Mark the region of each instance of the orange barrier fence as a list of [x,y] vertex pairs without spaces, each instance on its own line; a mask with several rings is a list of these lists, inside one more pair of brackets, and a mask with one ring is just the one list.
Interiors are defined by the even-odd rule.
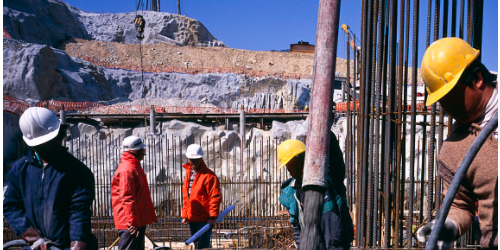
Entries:
[[[108,105],[92,102],[65,102],[59,101],[48,100],[38,103],[37,107],[44,107],[57,112],[60,110],[67,110],[65,111],[87,114],[149,114],[151,107],[154,107],[156,113],[184,114],[235,114],[239,113],[239,109],[232,109],[212,107],[184,107],[174,106],[152,105]],[[27,102],[4,94],[3,96],[4,102],[4,111],[20,115],[30,106]],[[305,110],[289,109],[259,109],[247,108],[244,112],[253,114],[268,113],[309,113]],[[336,103],[336,112],[343,113],[347,111],[348,102]],[[349,101],[349,107],[351,111],[358,111],[360,107],[359,101]],[[417,111],[423,111],[425,106],[423,101],[417,101]],[[409,102],[407,106],[407,111],[411,111],[412,106]]]
[[[151,107],[155,107],[155,112],[160,113],[197,114],[235,114],[239,113],[239,109],[231,109],[212,107],[184,107],[174,106],[152,105],[108,105],[92,102],[65,102],[59,101],[47,100],[39,103],[35,106],[44,107],[53,111],[57,112],[61,110],[65,110],[71,112],[86,114],[145,114],[150,113]],[[4,111],[20,115],[28,108],[30,107],[29,103],[13,97],[4,94]],[[250,108],[245,110],[246,113],[306,113],[309,112],[304,110],[284,109],[254,109]]]
[[26,109],[30,107],[29,103],[26,102],[22,100],[3,94],[3,108],[5,112],[7,112],[15,114],[22,114]]
[[5,28],[3,28],[3,37],[9,38],[13,38],[11,36]]
[[[347,112],[347,102],[343,102],[341,103],[337,103],[336,106],[336,112]],[[357,111],[359,110],[360,102],[358,101],[350,101],[349,104],[350,111]],[[416,110],[419,111],[424,111],[425,106],[423,101],[419,100],[417,100],[416,106]],[[412,109],[412,105],[409,101],[407,104],[407,111],[411,111]]]
[[100,107],[105,105],[97,103],[91,102],[65,102],[49,100],[46,100],[41,102],[36,106],[40,107],[44,107],[53,110],[65,110],[72,111],[89,110],[93,108]]
[[[160,73],[176,73],[195,74],[206,73],[204,74],[213,73],[230,73],[243,74],[258,77],[275,77],[287,79],[311,79],[313,75],[306,75],[297,73],[275,72],[271,72],[249,69],[245,67],[225,67],[203,68],[190,68],[173,66],[153,65],[143,65],[143,71],[147,72]],[[100,66],[106,68],[113,68],[129,70],[136,71],[141,71],[140,65],[136,65],[128,63],[112,63],[103,61],[94,57],[88,57],[88,56],[83,59],[95,65]]]

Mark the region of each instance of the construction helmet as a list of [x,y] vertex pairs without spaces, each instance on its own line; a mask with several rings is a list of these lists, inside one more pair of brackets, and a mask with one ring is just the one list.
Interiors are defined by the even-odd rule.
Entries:
[[45,108],[39,107],[31,107],[26,110],[21,116],[19,121],[19,125],[23,135],[23,139],[29,147],[33,147],[47,142],[53,139],[58,135],[61,124],[61,122],[56,116],[53,112]]
[[146,146],[140,138],[136,136],[128,136],[123,140],[122,147],[123,151],[137,151],[141,149],[146,147]]
[[443,38],[436,41],[428,47],[422,59],[421,74],[429,94],[426,105],[429,106],[440,100],[443,97],[455,86],[464,71],[479,55],[479,50],[474,49],[466,42],[459,38]]
[[186,152],[186,157],[189,159],[198,159],[202,158],[204,154],[201,146],[197,144],[192,144],[188,146]]
[[305,152],[306,148],[304,143],[298,140],[292,139],[288,139],[290,140],[286,140],[279,145],[277,149],[278,159],[280,164],[278,168],[278,171],[284,166],[293,158],[298,155],[304,152]]

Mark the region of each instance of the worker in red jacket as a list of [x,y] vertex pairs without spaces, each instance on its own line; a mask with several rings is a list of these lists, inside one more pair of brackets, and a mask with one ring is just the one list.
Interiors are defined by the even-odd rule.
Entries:
[[192,235],[208,223],[212,227],[199,238],[195,244],[196,249],[210,248],[210,238],[214,224],[219,214],[220,204],[222,200],[219,181],[214,172],[207,167],[202,158],[204,154],[200,145],[196,144],[192,144],[187,147],[186,155],[189,162],[183,165],[186,171],[186,175],[182,189],[183,197],[183,205],[181,217],[183,224],[189,224],[190,230]]
[[145,148],[146,146],[138,136],[130,136],[124,139],[122,147],[123,151],[120,161],[111,184],[111,193],[114,221],[120,237],[118,244],[119,249],[145,249],[145,231],[147,225],[157,221],[157,219],[151,198],[145,173],[139,162],[144,158],[146,152]]

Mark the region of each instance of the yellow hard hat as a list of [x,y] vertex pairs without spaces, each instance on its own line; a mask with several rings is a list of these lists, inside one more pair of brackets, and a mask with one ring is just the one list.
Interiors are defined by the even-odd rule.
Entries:
[[286,140],[279,145],[277,149],[278,159],[280,164],[278,168],[278,171],[284,166],[294,157],[304,152],[305,152],[306,148],[304,143],[298,140],[292,139],[288,139],[290,140]]
[[479,55],[479,50],[474,49],[466,42],[459,38],[443,38],[436,41],[428,47],[422,59],[421,74],[429,94],[426,105],[429,106],[440,100],[443,97],[455,86],[464,71]]

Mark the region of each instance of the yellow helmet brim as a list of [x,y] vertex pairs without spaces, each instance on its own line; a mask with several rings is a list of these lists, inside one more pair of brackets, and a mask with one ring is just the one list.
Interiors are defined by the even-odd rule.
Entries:
[[468,60],[465,65],[455,76],[450,82],[448,82],[435,91],[434,92],[430,92],[429,88],[426,87],[427,92],[429,93],[427,97],[426,104],[424,105],[429,106],[430,106],[437,102],[451,91],[456,85],[458,81],[461,77],[464,71],[476,60],[479,55],[480,51],[476,50],[474,54],[473,54],[471,58],[468,58]]

